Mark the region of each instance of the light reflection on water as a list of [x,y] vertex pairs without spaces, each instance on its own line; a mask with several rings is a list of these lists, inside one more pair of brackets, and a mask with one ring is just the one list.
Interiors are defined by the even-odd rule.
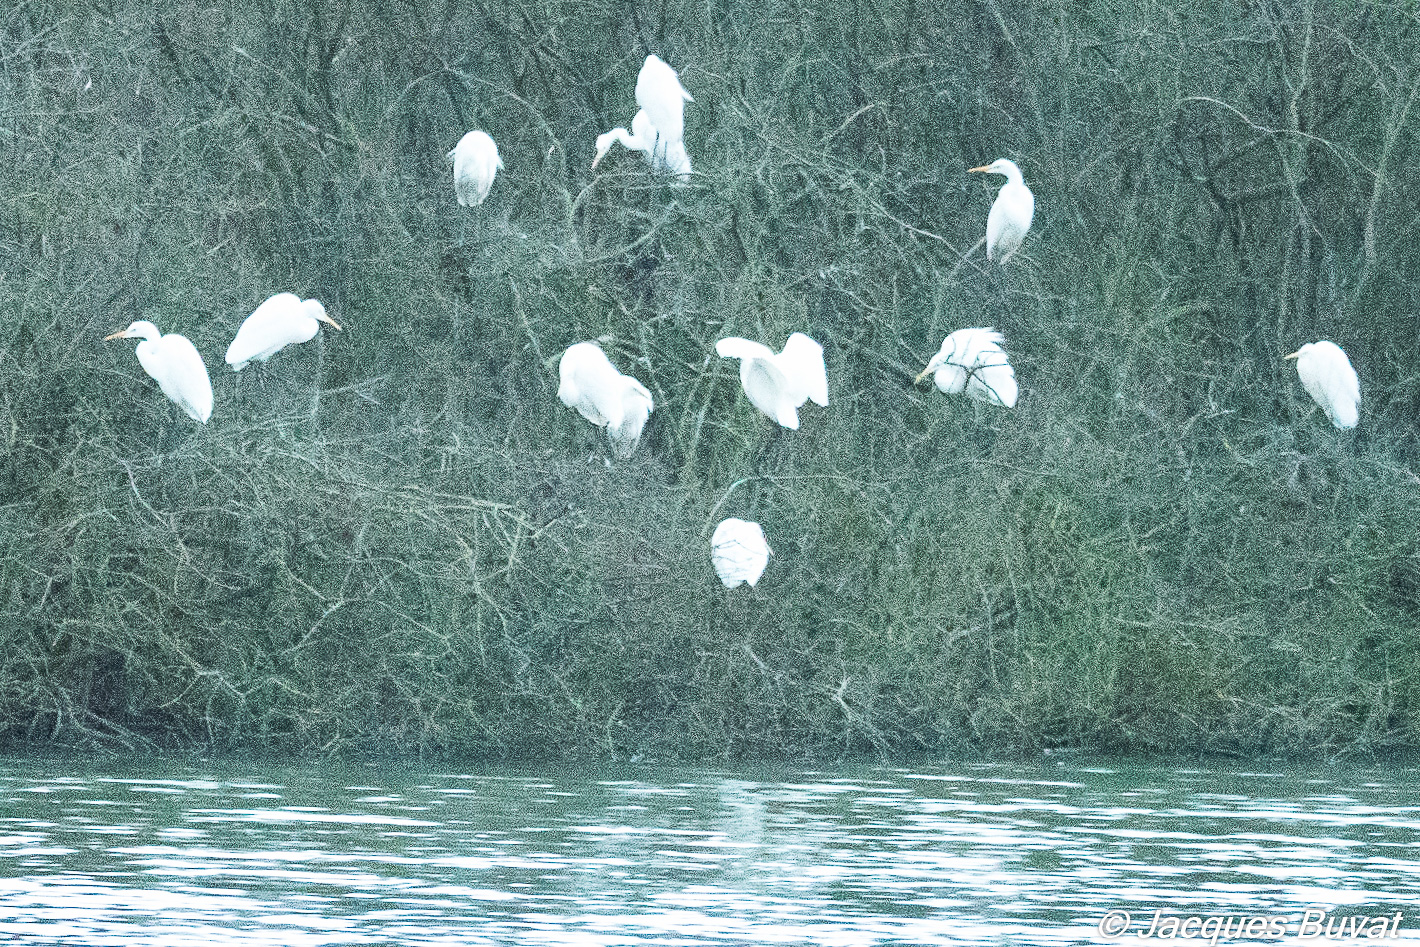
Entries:
[[36,944],[203,945],[449,944],[658,945],[685,944],[1067,944],[1100,942],[1094,927],[1106,910],[1128,910],[1139,924],[1158,910],[1177,915],[1290,915],[1312,908],[1385,917],[1404,911],[1403,939],[1420,929],[1420,799],[1412,771],[1296,775],[1122,766],[951,765],[938,771],[864,767],[838,772],[742,772],[641,768],[629,772],[484,770],[458,773],[158,762],[104,765],[0,760],[0,937]]

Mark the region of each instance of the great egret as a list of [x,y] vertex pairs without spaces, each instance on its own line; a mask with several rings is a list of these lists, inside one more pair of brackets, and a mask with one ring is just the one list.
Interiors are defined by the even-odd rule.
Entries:
[[655,131],[644,109],[637,112],[632,121],[632,130],[629,134],[624,127],[616,127],[598,137],[595,144],[596,152],[591,166],[593,171],[610,150],[612,144],[619,142],[628,149],[641,152],[654,164],[652,156],[655,142]]
[[599,136],[596,141],[596,151],[592,165],[593,171],[607,153],[613,143],[619,142],[626,148],[643,153],[654,170],[670,172],[682,181],[689,180],[693,170],[682,139],[663,139],[660,143],[664,146],[658,149],[658,135],[646,111],[642,109],[638,111],[633,119],[631,133],[627,132],[625,128],[617,127]]
[[666,142],[666,148],[656,152],[656,131],[646,113],[646,109],[641,109],[630,122],[630,133],[624,128],[614,128],[603,135],[596,136],[596,156],[592,160],[592,171],[596,168],[617,141],[634,152],[643,153],[653,169],[666,171],[682,180],[690,180],[690,156],[686,152],[686,143],[680,141]]
[[453,175],[457,198],[461,206],[477,206],[482,204],[488,195],[498,170],[503,169],[504,165],[494,141],[485,131],[475,130],[467,133],[446,156],[453,165]]
[[681,140],[666,142],[666,147],[658,153],[656,149],[656,133],[645,110],[639,110],[633,120],[631,133],[627,132],[625,128],[617,127],[599,136],[596,141],[596,151],[592,165],[594,170],[615,142],[619,142],[626,148],[643,153],[654,170],[671,172],[683,181],[688,180],[692,172],[691,162]]
[[680,83],[677,72],[655,54],[647,56],[638,76],[635,93],[638,106],[645,112],[655,133],[654,153],[665,160],[670,144],[684,142],[684,103],[693,99]]
[[303,343],[317,336],[321,321],[340,331],[340,325],[327,315],[322,303],[314,299],[302,300],[294,293],[284,292],[270,297],[246,318],[226,351],[225,360],[234,371],[241,371],[252,360],[264,362],[287,345]]
[[753,588],[766,569],[771,552],[759,523],[735,518],[727,518],[718,525],[711,538],[712,562],[717,574],[726,588],[734,588],[745,582]]
[[603,351],[595,342],[582,342],[570,346],[563,354],[559,363],[560,382],[557,396],[565,405],[576,410],[588,421],[606,430],[614,455],[619,458],[628,457],[636,448],[647,420],[654,407],[651,393],[637,380],[621,373],[612,365]]
[[821,346],[807,335],[796,332],[790,335],[781,353],[777,354],[763,344],[736,337],[725,338],[717,342],[716,351],[721,357],[741,359],[740,377],[743,390],[753,405],[783,427],[796,430],[799,425],[797,408],[810,399],[825,408],[828,404],[827,381]]
[[935,383],[942,392],[949,394],[965,393],[970,398],[1008,408],[1015,407],[1018,395],[1018,384],[1003,347],[1001,334],[992,328],[965,328],[952,332],[913,383],[917,383],[935,371]]
[[174,333],[163,335],[151,321],[140,320],[132,323],[125,329],[106,336],[105,341],[122,338],[139,338],[144,340],[137,345],[136,354],[141,366],[159,385],[164,394],[194,420],[205,425],[210,417],[213,405],[213,391],[204,362],[193,344],[184,336]]
[[1286,355],[1285,359],[1295,360],[1299,377],[1305,389],[1325,412],[1337,429],[1353,429],[1358,423],[1361,397],[1358,378],[1344,350],[1332,342],[1323,340],[1304,345],[1293,353]]
[[968,169],[969,172],[984,172],[1004,175],[1007,180],[998,193],[988,216],[986,242],[987,258],[1004,265],[1020,247],[1033,220],[1034,196],[1025,184],[1019,167],[1010,159],[1000,158],[988,165]]

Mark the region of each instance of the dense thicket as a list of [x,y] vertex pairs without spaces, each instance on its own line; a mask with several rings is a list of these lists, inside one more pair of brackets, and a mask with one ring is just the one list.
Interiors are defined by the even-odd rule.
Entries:
[[[1414,4],[851,0],[829,3],[292,0],[14,1],[0,15],[0,603],[0,739],[71,744],[450,754],[820,755],[1044,748],[1340,753],[1420,745],[1420,485],[1417,478],[1420,48]],[[825,343],[832,406],[805,409],[802,430],[775,434],[739,393],[735,362],[713,358],[713,342],[732,333],[779,345],[797,329]],[[590,337],[655,393],[657,408],[637,456],[608,466],[598,433],[555,400],[557,354]],[[676,66],[691,93],[686,138],[699,175],[677,189],[622,150],[590,172],[595,134],[631,120],[636,70],[651,50]],[[1003,330],[1023,389],[1014,412],[949,399],[910,380],[950,330],[982,324]],[[213,372],[217,407],[207,428],[184,419],[141,372],[130,344],[100,340],[139,316],[194,340]],[[321,298],[347,329],[232,376],[220,356],[244,315],[281,289]],[[1348,349],[1366,397],[1357,433],[1335,432],[1310,403],[1282,354],[1323,336]],[[1017,160],[1038,197],[1036,224],[1016,262],[995,270],[973,248],[999,181],[963,171],[1002,155]],[[762,521],[776,556],[757,590],[723,591],[709,567],[708,533],[727,514]],[[442,155],[472,126],[494,134],[507,165],[483,208],[459,209]]]

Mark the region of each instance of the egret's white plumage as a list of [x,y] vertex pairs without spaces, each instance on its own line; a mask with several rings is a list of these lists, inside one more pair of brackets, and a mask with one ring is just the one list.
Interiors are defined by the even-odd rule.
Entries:
[[1354,428],[1358,422],[1361,397],[1358,378],[1344,350],[1333,342],[1324,340],[1304,345],[1284,358],[1295,360],[1299,377],[1305,389],[1325,412],[1335,427],[1341,429]]
[[252,360],[264,362],[287,345],[304,343],[318,335],[320,322],[324,322],[338,330],[342,327],[327,315],[323,303],[314,299],[302,300],[294,293],[284,292],[270,297],[245,319],[225,353],[225,360],[234,371],[241,371]]
[[477,206],[482,204],[488,195],[498,170],[503,169],[504,165],[494,141],[485,131],[475,130],[467,133],[447,155],[447,159],[453,164],[453,175],[457,198],[461,206]]
[[918,382],[935,371],[935,383],[942,392],[950,394],[963,393],[976,400],[1011,408],[1017,403],[1018,391],[1014,370],[1009,363],[1001,334],[992,328],[964,328],[947,335],[942,346],[914,381]]
[[680,83],[677,72],[655,54],[650,54],[646,59],[639,73],[635,93],[638,106],[645,111],[656,136],[656,154],[665,155],[666,149],[672,142],[682,142],[684,134],[684,103],[693,99]]
[[633,119],[631,133],[621,127],[614,128],[596,138],[596,150],[591,169],[596,169],[613,144],[618,142],[628,149],[643,153],[654,170],[669,172],[683,181],[688,180],[693,170],[682,139],[660,139],[646,111],[642,109],[637,112]]
[[595,342],[582,342],[569,346],[560,359],[558,396],[565,405],[576,410],[588,421],[606,430],[614,455],[620,458],[628,457],[636,448],[647,420],[654,407],[651,393],[637,380],[618,371]]
[[618,142],[628,149],[641,152],[654,164],[652,156],[655,140],[655,132],[645,111],[640,109],[633,118],[631,133],[622,127],[616,127],[596,138],[596,152],[591,166],[594,170],[608,152],[612,145]]
[[807,335],[796,332],[790,335],[782,352],[777,354],[763,344],[736,337],[725,338],[717,342],[716,350],[720,357],[741,359],[740,378],[745,394],[756,408],[786,428],[797,429],[799,425],[797,409],[808,399],[824,407],[828,405],[827,381],[821,346]]
[[748,583],[753,588],[766,569],[771,552],[766,541],[760,524],[736,518],[727,518],[718,525],[712,536],[712,562],[717,574],[726,588],[734,588],[743,583]]
[[163,393],[195,421],[206,424],[213,409],[213,392],[205,364],[194,345],[184,336],[174,333],[163,335],[151,321],[141,320],[131,323],[127,328],[106,336],[105,340],[124,338],[139,338],[144,340],[137,345],[136,354],[141,366],[159,385]]
[[1034,195],[1025,184],[1019,167],[1010,159],[1000,158],[988,165],[969,169],[969,172],[984,172],[1004,175],[1008,180],[1000,189],[988,215],[986,245],[988,259],[1004,265],[1020,247],[1031,225],[1034,208]]

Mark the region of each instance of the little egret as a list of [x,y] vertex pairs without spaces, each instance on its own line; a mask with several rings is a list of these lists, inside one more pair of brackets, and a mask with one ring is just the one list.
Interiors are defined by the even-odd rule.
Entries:
[[717,574],[726,588],[734,588],[745,582],[753,588],[766,569],[771,552],[759,523],[735,518],[727,518],[718,525],[712,536],[712,562]]
[[264,362],[287,345],[303,343],[317,336],[321,321],[340,331],[340,325],[327,315],[323,304],[315,299],[302,300],[294,293],[284,292],[270,297],[245,319],[225,353],[225,360],[234,371],[241,371],[252,360]]
[[137,345],[136,354],[141,366],[159,385],[164,394],[194,420],[205,425],[210,417],[213,406],[213,391],[204,362],[193,344],[184,336],[174,333],[163,335],[151,321],[140,320],[132,323],[125,329],[106,336],[105,341],[122,338],[139,338],[144,340]]
[[646,59],[639,73],[635,91],[638,106],[645,111],[655,134],[655,153],[663,159],[667,157],[669,147],[674,143],[682,143],[684,134],[684,103],[693,99],[680,83],[677,72],[654,53]]
[[645,424],[654,407],[651,393],[637,380],[621,373],[612,365],[603,351],[595,342],[582,342],[570,346],[560,358],[558,398],[568,407],[575,409],[587,420],[597,426],[605,428],[615,456],[621,458],[629,457],[638,444]]
[[988,259],[1004,265],[1020,247],[1033,220],[1034,196],[1025,184],[1019,167],[1010,159],[1000,158],[988,165],[968,169],[969,172],[984,172],[1004,175],[1007,180],[1000,190],[988,216],[986,246]]
[[952,332],[913,383],[919,383],[928,375],[935,372],[935,383],[942,392],[949,394],[965,393],[968,397],[990,404],[997,404],[1007,408],[1015,407],[1018,395],[1018,387],[1013,369],[1002,346],[1002,335],[992,328],[965,328]]
[[1332,342],[1324,340],[1304,345],[1293,353],[1286,355],[1284,359],[1295,360],[1299,377],[1305,389],[1325,412],[1334,426],[1339,429],[1353,429],[1358,423],[1361,397],[1358,378],[1344,350]]
[[482,204],[488,195],[497,172],[504,167],[495,142],[485,131],[474,130],[463,136],[454,149],[448,152],[446,157],[453,165],[453,175],[457,198],[461,206],[477,206]]
[[763,344],[736,337],[725,338],[717,342],[716,351],[722,358],[737,358],[741,360],[740,379],[745,394],[756,408],[785,428],[798,429],[799,423],[797,409],[808,399],[824,407],[828,405],[827,381],[821,346],[807,335],[796,332],[790,335],[781,353],[777,354]]

